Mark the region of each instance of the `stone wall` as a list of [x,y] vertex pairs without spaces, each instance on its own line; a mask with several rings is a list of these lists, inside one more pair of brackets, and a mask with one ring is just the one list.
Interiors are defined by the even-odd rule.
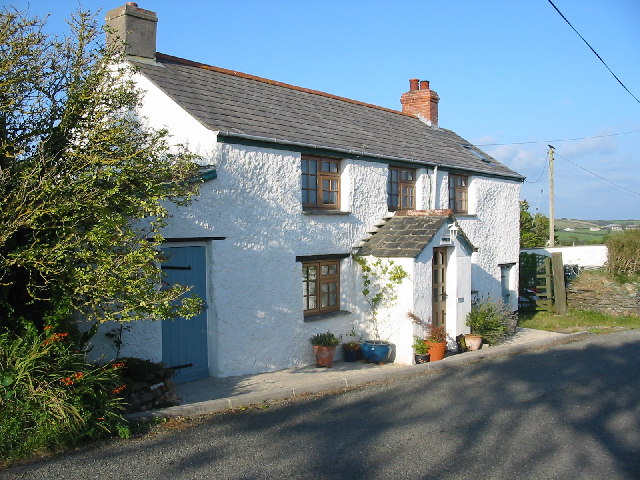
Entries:
[[620,284],[611,280],[602,279],[598,282],[594,282],[591,278],[580,275],[569,287],[567,291],[567,299],[569,307],[576,309],[598,311],[609,314],[616,315],[640,315],[640,287],[634,283]]

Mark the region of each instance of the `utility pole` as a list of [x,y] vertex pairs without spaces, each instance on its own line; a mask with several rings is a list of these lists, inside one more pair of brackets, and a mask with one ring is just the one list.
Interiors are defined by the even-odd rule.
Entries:
[[554,232],[555,230],[555,219],[554,196],[554,148],[552,145],[548,145],[549,149],[548,151],[549,169],[549,183],[550,187],[549,198],[549,246],[554,248],[555,244]]

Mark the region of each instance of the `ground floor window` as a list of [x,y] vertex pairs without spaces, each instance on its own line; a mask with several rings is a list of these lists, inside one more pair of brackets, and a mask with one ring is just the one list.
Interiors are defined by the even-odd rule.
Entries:
[[304,312],[305,316],[321,313],[340,310],[340,269],[339,260],[318,260],[320,261],[306,262],[302,263],[303,298]]

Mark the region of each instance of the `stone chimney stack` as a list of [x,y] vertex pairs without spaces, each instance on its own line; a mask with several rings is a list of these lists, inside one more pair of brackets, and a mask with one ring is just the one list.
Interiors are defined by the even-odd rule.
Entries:
[[421,120],[431,126],[438,127],[438,107],[439,97],[437,93],[429,88],[429,82],[425,80],[420,81],[417,79],[409,79],[410,87],[408,92],[402,94],[401,98],[402,112],[408,114],[416,116]]
[[139,8],[136,2],[127,2],[124,6],[118,7],[106,13],[106,24],[112,31],[107,33],[107,43],[111,44],[114,42],[124,43],[124,51],[125,55],[145,59],[155,60],[156,46],[157,16],[155,12]]

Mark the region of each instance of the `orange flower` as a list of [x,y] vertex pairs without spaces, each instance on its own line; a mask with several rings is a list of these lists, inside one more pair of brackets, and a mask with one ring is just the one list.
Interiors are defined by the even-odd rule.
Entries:
[[45,326],[44,329],[45,331],[49,330],[53,328],[53,326],[49,325]]
[[80,380],[81,379],[84,377],[84,373],[82,372],[76,372],[73,376],[76,380]]
[[72,377],[65,377],[60,380],[63,385],[67,386],[71,386],[74,382],[71,378]]
[[118,363],[115,363],[112,365],[113,369],[116,369],[124,367],[126,365],[122,362]]
[[111,392],[114,394],[118,394],[122,392],[122,391],[126,389],[126,384],[124,384],[116,388]]
[[43,342],[43,345],[47,345],[54,342],[59,342],[70,334],[66,333],[54,333],[48,338]]

